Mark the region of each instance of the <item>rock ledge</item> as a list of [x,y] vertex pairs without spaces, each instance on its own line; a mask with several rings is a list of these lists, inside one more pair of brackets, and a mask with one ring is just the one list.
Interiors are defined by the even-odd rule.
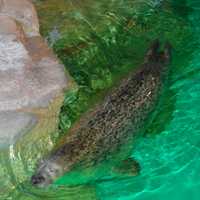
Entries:
[[69,75],[64,71],[64,67],[48,47],[39,33],[39,25],[36,12],[31,2],[27,0],[0,0],[0,148],[4,148],[15,143],[22,135],[28,132],[34,132],[34,129],[39,126],[42,127],[48,126],[48,124],[42,125],[43,121],[42,118],[48,118],[49,123],[52,128],[47,130],[51,132],[56,128],[58,115],[60,107],[62,104],[64,90],[71,88],[73,86],[73,82]]

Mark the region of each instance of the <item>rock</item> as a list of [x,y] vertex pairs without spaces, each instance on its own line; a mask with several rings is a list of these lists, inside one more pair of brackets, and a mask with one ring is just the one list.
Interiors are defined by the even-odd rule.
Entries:
[[9,112],[1,112],[0,115],[0,149],[10,145],[14,144],[17,138],[27,132],[35,125],[37,121],[35,117],[33,115],[25,113]]
[[64,97],[64,90],[72,88],[75,85],[69,75],[64,71],[64,67],[50,49],[39,34],[39,27],[37,15],[31,2],[27,0],[0,0],[0,148],[5,148],[12,144],[17,144],[23,134],[25,138],[26,133],[38,139],[42,135],[47,137],[50,134],[56,131],[58,122],[58,116]]
[[66,79],[63,67],[57,60],[47,55],[38,59],[33,62],[35,60],[29,57],[30,53],[24,48],[23,44],[18,41],[13,41],[4,36],[0,43],[0,48],[1,46],[5,47],[0,51],[0,55],[4,55],[0,62],[0,111],[21,109],[24,108],[29,108],[46,107],[51,101],[55,97],[66,88],[67,84],[71,85],[70,77],[68,80]]
[[20,26],[17,25],[16,21],[11,18],[7,16],[0,16],[0,67],[0,72],[4,71],[8,71],[11,69],[22,69],[27,61],[31,59],[30,58],[28,54],[28,52],[22,42],[23,40],[24,42],[25,38]]
[[0,12],[1,14],[13,17],[15,20],[19,21],[22,26],[25,33],[27,37],[37,36],[40,35],[39,32],[39,24],[37,14],[33,5],[29,0],[0,0]]
[[12,18],[5,16],[0,16],[0,28],[1,26],[0,35],[0,111],[4,111],[20,109],[25,108],[32,108],[43,107],[48,106],[49,102],[59,94],[67,85],[67,80],[69,84],[71,79],[66,79],[63,65],[61,65],[50,49],[48,47],[40,36],[29,38],[24,39],[23,31],[21,31],[20,27]]
[[12,36],[18,40],[25,41],[25,37],[24,33],[22,29],[18,24],[17,26],[17,22],[11,17],[3,15],[0,15],[0,34],[3,35],[8,35]]

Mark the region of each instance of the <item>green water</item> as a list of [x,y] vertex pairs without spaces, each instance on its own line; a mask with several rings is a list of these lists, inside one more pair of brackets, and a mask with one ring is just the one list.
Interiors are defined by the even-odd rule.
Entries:
[[[90,98],[94,97],[111,86],[120,74],[124,74],[137,64],[141,62],[146,48],[151,40],[158,37],[163,41],[167,39],[171,42],[174,48],[172,62],[169,67],[170,72],[157,107],[148,122],[144,136],[138,138],[132,146],[132,156],[139,161],[141,168],[141,174],[136,177],[129,177],[112,173],[111,168],[113,161],[105,162],[93,169],[87,169],[76,171],[64,176],[49,188],[41,189],[33,188],[29,183],[29,179],[33,172],[37,160],[50,150],[55,142],[55,133],[44,138],[40,137],[39,142],[28,136],[15,146],[11,146],[9,150],[0,153],[0,200],[46,200],[50,199],[61,200],[159,200],[200,200],[200,126],[199,122],[200,114],[200,42],[199,38],[200,32],[200,2],[194,0],[164,1],[160,4],[157,0],[138,1],[122,1],[117,10],[126,9],[125,3],[137,2],[137,6],[144,9],[135,10],[134,14],[139,17],[134,19],[138,24],[129,29],[128,34],[114,23],[111,27],[116,27],[117,32],[112,39],[120,39],[104,47],[101,38],[109,43],[108,24],[103,21],[100,30],[95,31],[97,38],[87,49],[67,57],[63,52],[63,44],[77,44],[77,39],[91,32],[83,25],[74,39],[65,37],[56,40],[53,47],[56,52],[79,85],[85,89],[78,91],[81,95],[77,97],[77,93],[67,94],[60,118],[61,135],[82,112],[87,109],[88,105],[80,106]],[[78,71],[83,68],[85,73],[89,73],[99,78],[96,83],[90,75],[86,81],[82,81],[83,76]],[[57,28],[60,34],[65,36],[69,34],[63,26]],[[43,25],[43,35],[47,34],[53,27]],[[102,48],[106,54],[115,56],[111,60],[102,55]],[[94,67],[105,70],[99,74],[93,71]],[[125,11],[119,15],[130,17]],[[97,60],[92,62],[91,56]],[[94,24],[100,19],[96,18]],[[55,20],[55,25],[59,22]],[[68,115],[64,114],[68,110]]]

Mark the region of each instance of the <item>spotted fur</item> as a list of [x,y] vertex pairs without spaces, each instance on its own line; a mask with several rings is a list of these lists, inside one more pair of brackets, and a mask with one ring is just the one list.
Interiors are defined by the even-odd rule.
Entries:
[[163,52],[159,52],[159,42],[157,39],[152,45],[147,53],[144,63],[138,70],[131,73],[115,88],[111,92],[104,100],[101,104],[97,105],[93,110],[85,114],[72,128],[69,132],[60,142],[58,146],[50,155],[43,165],[38,168],[35,175],[32,178],[32,184],[42,186],[50,184],[54,180],[65,172],[70,171],[76,164],[85,163],[94,164],[106,159],[106,157],[116,151],[129,140],[131,140],[142,126],[149,112],[151,112],[158,96],[162,83],[162,76],[165,70],[165,66],[169,63],[170,57],[170,45],[166,44]]

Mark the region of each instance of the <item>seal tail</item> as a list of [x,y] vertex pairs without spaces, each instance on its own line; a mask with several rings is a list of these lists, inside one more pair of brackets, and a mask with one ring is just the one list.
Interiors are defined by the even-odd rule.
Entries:
[[170,43],[168,42],[165,43],[163,51],[160,51],[160,41],[157,39],[153,41],[149,49],[146,54],[146,58],[145,61],[146,63],[151,62],[160,62],[160,61],[165,63],[169,63],[170,62],[171,54],[171,50],[172,48]]
[[162,61],[167,64],[170,62],[171,58],[171,52],[172,48],[171,44],[167,41],[164,46],[164,49],[161,53],[160,58],[161,56],[161,61]]
[[159,56],[160,43],[158,39],[157,39],[153,41],[148,51],[147,51],[145,60],[146,62],[150,62],[157,61]]

